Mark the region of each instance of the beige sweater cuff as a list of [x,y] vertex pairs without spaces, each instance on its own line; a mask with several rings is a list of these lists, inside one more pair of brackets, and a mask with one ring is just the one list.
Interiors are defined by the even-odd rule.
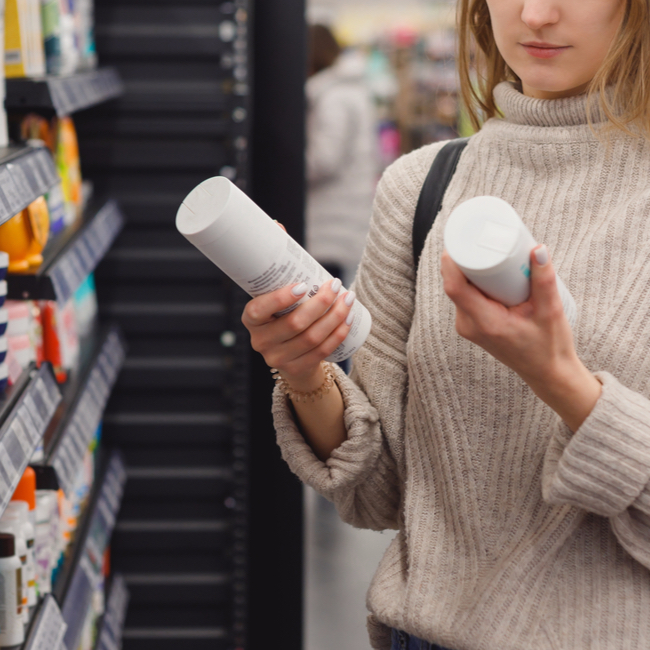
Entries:
[[325,463],[318,459],[298,428],[288,398],[276,388],[273,395],[273,414],[278,443],[283,457],[292,471],[304,482],[325,496],[331,499],[337,490],[346,490],[359,484],[368,476],[378,462],[382,448],[381,434],[378,415],[363,392],[339,367],[335,365],[335,379],[343,397],[345,407],[344,416],[348,439],[340,447],[336,449]]
[[543,489],[544,498],[552,504],[570,504],[606,517],[616,516],[632,505],[642,493],[650,481],[650,401],[641,395],[626,388],[607,372],[595,373],[603,385],[602,394],[591,414],[574,435],[564,423],[559,424],[547,451],[544,470]]

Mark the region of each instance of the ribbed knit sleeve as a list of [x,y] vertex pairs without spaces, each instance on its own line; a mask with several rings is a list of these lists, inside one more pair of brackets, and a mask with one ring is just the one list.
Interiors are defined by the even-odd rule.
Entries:
[[543,485],[544,498],[552,504],[569,504],[611,519],[614,531],[622,544],[634,558],[650,568],[650,400],[626,388],[611,375],[603,372],[595,374],[603,384],[602,394],[591,414],[574,435],[564,423],[559,423],[546,456]]
[[386,171],[378,187],[368,240],[354,287],[359,300],[371,313],[373,324],[369,339],[354,357],[351,377],[337,371],[336,379],[345,404],[344,417],[348,438],[324,463],[317,458],[300,432],[287,399],[276,390],[274,396],[273,410],[278,443],[290,468],[299,478],[335,504],[343,520],[357,527],[379,530],[399,527],[400,487],[400,465],[403,461],[403,432],[407,385],[406,348],[414,307],[414,272],[412,260],[412,221],[422,184],[433,159],[441,145],[436,144],[402,158]]

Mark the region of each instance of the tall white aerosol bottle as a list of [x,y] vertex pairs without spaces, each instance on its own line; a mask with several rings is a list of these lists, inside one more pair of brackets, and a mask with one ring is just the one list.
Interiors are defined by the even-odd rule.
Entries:
[[[185,199],[177,212],[176,225],[179,232],[246,292],[254,297],[297,283],[306,283],[309,288],[305,296],[287,311],[292,309],[315,295],[323,284],[333,277],[240,189],[224,177],[213,177],[201,183]],[[371,316],[364,306],[356,300],[351,311],[353,318],[350,332],[344,342],[328,357],[328,361],[340,362],[348,358],[362,346],[370,332]]]
[[24,625],[22,613],[22,564],[16,553],[14,535],[7,533],[0,533],[0,647],[13,647],[23,643],[24,639]]
[[[445,227],[444,240],[446,249],[453,260],[472,283],[487,295],[507,306],[514,306],[526,301],[530,295],[530,256],[537,243],[513,207],[501,199],[489,196],[479,196],[464,202],[453,211]],[[556,276],[558,288],[568,321],[573,328],[577,319],[577,309],[575,301],[560,278]]]

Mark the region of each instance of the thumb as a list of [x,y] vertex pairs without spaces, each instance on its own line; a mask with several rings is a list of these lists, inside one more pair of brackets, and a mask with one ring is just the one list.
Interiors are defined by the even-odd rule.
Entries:
[[562,301],[558,289],[555,271],[550,258],[548,250],[544,244],[533,249],[531,256],[531,298],[537,315],[543,318],[555,318],[558,314],[563,313]]

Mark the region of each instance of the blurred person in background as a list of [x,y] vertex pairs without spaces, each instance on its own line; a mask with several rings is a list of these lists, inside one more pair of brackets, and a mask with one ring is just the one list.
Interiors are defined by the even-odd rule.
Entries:
[[366,60],[360,52],[343,51],[330,29],[317,23],[309,28],[309,77],[306,88],[308,104],[307,127],[307,172],[308,190],[306,228],[307,248],[312,255],[347,286],[351,283],[362,254],[368,230],[378,170],[376,124],[372,99],[365,80]]

